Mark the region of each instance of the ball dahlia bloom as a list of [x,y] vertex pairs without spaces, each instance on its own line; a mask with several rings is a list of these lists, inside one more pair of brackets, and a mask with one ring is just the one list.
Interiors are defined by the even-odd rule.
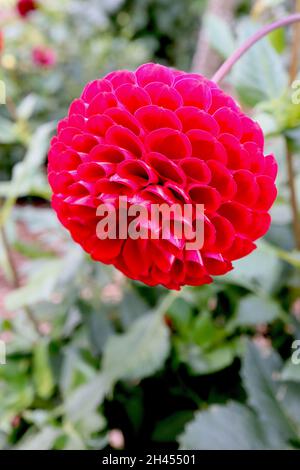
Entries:
[[[265,234],[270,224],[269,210],[276,196],[275,179],[278,167],[272,155],[264,155],[264,136],[259,125],[243,113],[234,100],[223,92],[216,84],[200,75],[186,73],[155,64],[144,64],[135,71],[116,71],[86,85],[80,98],[74,100],[69,109],[68,116],[59,123],[57,133],[51,142],[48,167],[49,181],[53,191],[52,204],[61,222],[70,232],[72,236],[94,260],[113,265],[129,277],[153,286],[159,284],[171,289],[178,289],[183,285],[199,285],[211,282],[212,276],[225,274],[232,269],[232,262],[249,254],[255,247],[254,241]],[[132,204],[137,202],[148,207],[153,203],[204,204],[204,246],[198,250],[187,250],[185,238],[178,240],[170,236],[170,240],[156,239],[110,239],[100,240],[96,235],[97,218],[95,209],[103,201],[116,202],[120,195],[125,195]]]
[[37,46],[39,47],[35,47],[32,51],[32,60],[35,65],[42,68],[52,68],[56,63],[56,54],[54,50],[50,48],[42,46]]
[[38,8],[37,2],[34,0],[18,0],[16,6],[18,12],[20,16],[24,18],[27,17],[30,13]]

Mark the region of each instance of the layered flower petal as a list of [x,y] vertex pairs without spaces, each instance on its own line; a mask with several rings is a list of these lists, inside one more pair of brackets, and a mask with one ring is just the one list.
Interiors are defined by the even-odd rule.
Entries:
[[[277,174],[277,163],[272,155],[264,156],[264,136],[259,125],[243,113],[235,101],[215,84],[200,75],[187,73],[156,64],[144,64],[135,71],[115,71],[86,85],[80,97],[74,100],[69,109],[68,116],[59,123],[56,135],[51,141],[48,159],[48,178],[53,192],[52,203],[60,221],[69,231],[74,240],[97,261],[113,265],[127,276],[152,286],[161,284],[171,289],[178,289],[185,284],[198,285],[212,282],[212,276],[222,275],[233,269],[232,261],[247,255],[256,248],[254,241],[265,234],[271,223],[269,212],[277,193],[274,181]],[[146,231],[147,237],[129,237],[129,233],[120,234],[120,219],[116,219],[117,236],[113,239],[98,238],[97,225],[105,222],[105,215],[97,211],[100,204],[114,209],[117,216],[121,214],[120,197],[126,197],[129,208],[139,207],[141,212],[134,229]],[[169,217],[158,212],[155,219],[151,218],[154,203],[169,210]],[[195,244],[199,233],[203,235],[202,245]],[[181,223],[183,231],[180,235],[177,230]]]

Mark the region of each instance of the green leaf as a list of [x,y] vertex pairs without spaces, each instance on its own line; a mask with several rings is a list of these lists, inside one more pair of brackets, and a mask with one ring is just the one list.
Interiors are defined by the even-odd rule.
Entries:
[[210,407],[207,411],[201,411],[195,414],[194,420],[187,425],[184,432],[179,438],[180,448],[184,450],[250,450],[267,449],[267,444],[262,429],[258,420],[255,416],[253,412],[246,407],[233,402],[223,406],[215,405]]
[[229,25],[227,21],[219,16],[212,14],[206,14],[204,20],[204,25],[206,34],[209,42],[212,47],[225,59],[230,56],[235,49],[236,43],[232,30]]
[[14,249],[24,256],[28,258],[34,259],[45,258],[52,258],[56,255],[54,251],[47,250],[36,243],[26,243],[19,240],[16,240],[13,245]]
[[9,186],[9,191],[7,195],[8,198],[16,198],[22,195],[27,195],[30,191],[31,187],[35,185],[35,179],[38,175],[39,168],[45,159],[51,133],[55,127],[54,123],[51,122],[40,126],[32,137],[30,145],[24,158],[21,162],[15,165],[13,169],[13,173],[11,182]]
[[300,268],[300,252],[298,251],[291,251],[293,250],[287,251],[273,246],[269,248],[271,253],[272,250],[274,254],[280,259],[288,263],[294,267],[296,268]]
[[30,410],[25,410],[23,413],[23,417],[26,422],[32,424],[34,424],[36,427],[41,428],[47,424],[52,417],[51,415],[51,411],[47,410],[48,411],[41,409],[33,409],[35,410],[28,409]]
[[159,442],[171,442],[175,440],[177,436],[181,433],[186,423],[193,419],[193,412],[189,410],[179,411],[173,415],[166,418],[158,422],[156,427],[152,435],[152,440]]
[[218,342],[222,338],[224,334],[224,330],[216,325],[212,317],[211,313],[207,311],[204,311],[200,314],[199,314],[191,325],[192,327],[191,337],[193,341],[197,344],[202,347],[210,346],[210,345]]
[[64,404],[64,410],[67,417],[70,421],[75,422],[82,420],[90,413],[95,413],[97,409],[101,404],[107,391],[107,381],[104,374],[98,374],[89,381],[89,382],[79,387],[72,392],[66,400]]
[[0,117],[0,143],[3,144],[10,144],[14,142],[15,142],[16,138],[15,126],[13,122],[10,121],[1,116]]
[[63,260],[51,260],[46,263],[36,272],[31,276],[27,284],[20,288],[16,289],[6,296],[5,303],[7,310],[17,310],[26,306],[34,304],[40,301],[43,301],[48,299],[54,288],[57,284],[60,273],[61,275],[63,264]]
[[38,396],[43,399],[47,399],[51,397],[55,386],[51,368],[50,364],[49,353],[49,346],[48,342],[43,340],[38,343],[35,347],[33,353],[33,378],[35,386],[36,391]]
[[103,374],[97,373],[84,384],[72,391],[65,401],[62,408],[64,413],[64,428],[71,439],[73,449],[82,448],[86,448],[84,443],[90,439],[90,435],[103,429],[106,423],[104,417],[99,413],[98,408],[101,405],[108,390],[106,378]]
[[0,366],[0,430],[7,430],[11,425],[11,421],[15,416],[31,406],[34,399],[34,390],[32,385],[32,381],[28,378],[28,362],[23,360],[14,361],[10,357],[5,366]]
[[18,106],[16,112],[18,119],[25,120],[31,119],[30,118],[34,112],[40,99],[38,95],[31,93],[24,98]]
[[63,355],[60,373],[59,376],[59,386],[61,393],[65,399],[70,396],[73,391],[74,391],[80,386],[91,381],[95,376],[95,371],[94,367],[90,364],[86,362],[82,356],[81,352],[71,343],[71,345],[63,349]]
[[191,324],[193,320],[193,314],[191,305],[186,301],[182,298],[177,298],[173,303],[170,308],[168,313],[174,325],[175,329],[179,331],[181,336],[184,336],[185,338],[189,338],[191,334]]
[[261,324],[266,323],[270,323],[280,316],[281,308],[279,304],[275,301],[269,298],[262,297],[251,294],[242,298],[239,303],[237,309],[236,316],[233,321],[234,324],[238,326],[244,326]]
[[269,34],[269,39],[273,47],[275,48],[276,52],[280,54],[284,52],[286,45],[286,33],[284,28],[279,28]]
[[114,336],[109,339],[105,348],[103,358],[103,372],[109,379],[112,384],[122,379],[129,380],[138,380],[153,374],[161,368],[168,355],[170,346],[169,339],[169,331],[161,315],[155,314],[147,314],[136,321],[126,333]]
[[149,306],[144,302],[140,295],[132,290],[133,291],[128,291],[124,293],[124,297],[120,305],[120,320],[123,328],[125,329],[129,328],[132,323],[139,318],[149,310]]
[[191,373],[195,375],[201,375],[212,374],[229,366],[233,361],[237,353],[237,349],[238,343],[234,340],[222,345],[210,348],[208,351],[195,344],[187,344],[182,342],[177,346],[180,359],[183,362],[189,367]]
[[[238,61],[233,70],[232,76],[233,84],[236,88],[242,101],[246,104],[251,106],[255,105],[261,101],[277,97],[284,93],[288,86],[288,75],[286,71],[282,60],[270,43],[268,39],[262,39],[256,44]],[[239,43],[243,42],[256,32],[259,26],[249,20],[245,20],[240,23],[238,33]]]
[[290,358],[285,364],[283,369],[281,372],[281,379],[284,381],[290,381],[300,383],[300,364],[294,364]]
[[114,330],[109,317],[109,313],[105,306],[101,306],[100,311],[95,311],[93,310],[83,315],[83,319],[87,324],[88,331],[90,339],[91,345],[95,354],[101,354],[105,346],[106,342],[110,335],[114,333]]
[[256,293],[262,293],[269,294],[276,288],[280,280],[282,271],[282,265],[275,252],[268,249],[268,245],[264,242],[259,242],[256,250],[246,257],[235,262],[234,263],[234,269],[225,276],[218,277],[217,282],[231,283],[239,285],[248,289]]
[[0,232],[0,265],[1,269],[5,276],[7,280],[12,281],[12,275],[11,268],[7,255],[6,248],[3,242],[3,238]]
[[38,432],[34,433],[30,430],[16,447],[19,450],[50,450],[61,433],[61,430],[52,426],[47,426]]
[[279,380],[280,376],[279,372],[282,367],[282,362],[278,354],[271,350],[266,350],[264,356],[253,343],[249,343],[246,352],[241,372],[244,385],[248,394],[249,403],[258,414],[261,421],[267,433],[271,445],[275,448],[292,439],[295,440],[299,439],[300,434],[299,425],[295,419],[294,410],[295,405],[299,403],[299,397],[300,387],[297,393],[295,389],[288,389],[288,386]]

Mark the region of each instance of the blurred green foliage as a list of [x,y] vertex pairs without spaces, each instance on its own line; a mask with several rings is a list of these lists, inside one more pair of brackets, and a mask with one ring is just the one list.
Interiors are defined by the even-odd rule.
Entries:
[[[293,143],[297,190],[300,195],[300,107],[292,104],[287,71],[290,43],[285,34],[261,41],[234,69],[227,82],[241,102],[265,129],[267,151],[275,154],[279,163],[278,198],[272,211],[273,221],[270,231],[254,253],[236,263],[233,271],[208,286],[183,289],[179,294],[160,288],[150,288],[126,279],[114,269],[92,262],[68,237],[49,206],[50,193],[45,174],[46,150],[57,119],[63,116],[71,100],[78,96],[85,82],[117,68],[132,68],[144,61],[153,60],[189,69],[205,1],[196,0],[88,0],[47,0],[40,10],[23,22],[13,14],[0,17],[0,27],[6,37],[1,59],[1,78],[6,82],[8,103],[0,108],[0,223],[7,237],[0,239],[0,339],[7,344],[7,365],[0,365],[0,447],[4,449],[95,449],[124,446],[129,450],[156,446],[165,448],[230,449],[300,448],[300,382],[299,365],[292,361],[294,340],[300,339],[300,253],[295,250],[286,166],[286,137]],[[211,45],[224,58],[259,25],[250,18],[247,2],[243,3],[232,30],[222,19],[210,16],[205,23]],[[31,63],[31,48],[43,43],[57,51],[58,61],[54,69],[39,69]],[[24,284],[7,291],[14,278],[6,245],[12,248]],[[264,15],[274,18],[288,12],[289,2],[265,3]]]

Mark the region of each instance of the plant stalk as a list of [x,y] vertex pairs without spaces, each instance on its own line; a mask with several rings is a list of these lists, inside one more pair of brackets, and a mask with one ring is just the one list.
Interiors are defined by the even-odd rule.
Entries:
[[242,44],[223,64],[214,75],[211,80],[217,83],[222,81],[226,75],[230,72],[232,68],[243,55],[254,45],[260,40],[266,36],[270,33],[275,30],[295,23],[300,21],[300,13],[295,13],[277,21],[273,23],[267,25],[257,32]]
[[[10,245],[9,244],[4,227],[0,228],[1,237],[3,242],[3,246],[5,251],[7,260],[10,268],[14,288],[20,288],[21,286],[20,280],[17,268],[14,261]],[[30,321],[34,328],[37,334],[40,335],[39,324],[30,308],[26,305],[23,309],[26,315]]]
[[[297,12],[273,23],[267,25],[257,32],[242,44],[223,64],[215,74],[211,80],[218,84],[230,72],[232,68],[243,55],[255,44],[274,30],[296,23],[300,22],[300,0],[297,0],[296,7]],[[297,198],[294,177],[293,152],[288,142],[287,144],[287,158],[288,180],[290,191],[290,200],[293,217],[293,228],[296,248],[300,251],[300,229],[299,212],[297,202]],[[290,83],[292,83],[298,74],[299,60],[300,30],[300,25],[296,25],[294,31],[292,47],[292,53],[290,71]]]
[[[291,61],[289,70],[290,84],[292,84],[297,77],[299,66],[299,55],[300,33],[300,23],[294,25],[293,37],[292,42]],[[300,14],[300,0],[295,0],[295,4],[296,12]]]
[[[287,159],[288,181],[289,186],[290,190],[290,202],[292,210],[293,222],[293,227],[295,243],[296,249],[300,251],[300,227],[299,210],[297,202],[297,196],[294,175],[295,175],[294,168],[294,161],[293,150],[291,146],[289,141],[287,139]],[[290,83],[291,85],[297,77],[299,66],[299,56],[300,48],[299,50],[300,40],[300,24],[298,23],[294,25],[292,44],[291,60],[289,73]],[[300,0],[295,0],[295,4],[296,12],[300,14]]]

